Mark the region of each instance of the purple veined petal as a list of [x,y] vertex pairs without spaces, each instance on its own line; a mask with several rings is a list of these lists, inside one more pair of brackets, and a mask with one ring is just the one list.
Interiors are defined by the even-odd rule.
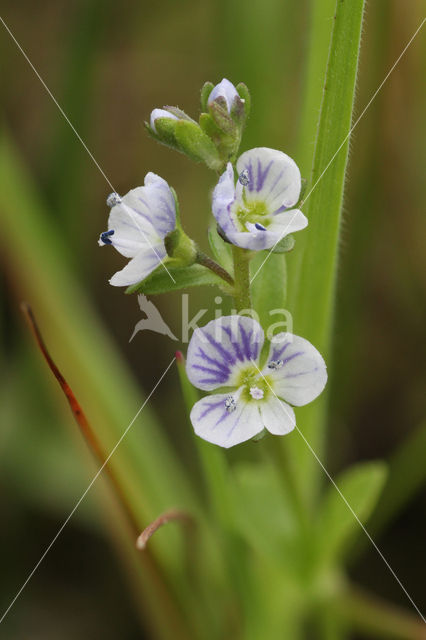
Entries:
[[237,315],[232,315],[213,320],[203,327],[195,330],[191,338],[188,348],[186,368],[188,377],[193,385],[204,390],[212,390],[222,386],[237,386],[239,375],[242,369],[252,366],[252,361],[257,362],[264,342],[264,335],[263,330],[257,321],[249,317]]
[[235,189],[234,172],[231,163],[228,163],[225,171],[221,176],[213,192],[212,203],[212,212],[217,222],[226,234],[231,231],[235,231],[237,228],[231,212],[233,203],[235,199]]
[[195,433],[200,437],[209,442],[227,448],[237,445],[252,438],[263,430],[263,424],[260,416],[258,403],[241,401],[240,389],[234,393],[235,407],[231,412],[226,407],[226,401],[230,394],[215,394],[204,398],[197,402],[192,409],[190,417]]
[[176,120],[180,119],[175,115],[164,109],[156,108],[151,112],[150,119],[150,125],[152,130],[156,133],[157,133],[156,126],[155,128],[155,123],[156,119],[161,118],[168,118]]
[[235,86],[228,80],[225,77],[221,82],[214,87],[209,96],[208,101],[209,106],[215,99],[221,97],[225,98],[226,103],[228,112],[230,112],[234,100],[238,95]]
[[273,395],[269,395],[268,399],[259,403],[259,407],[262,420],[264,427],[271,433],[275,435],[286,435],[294,429],[296,422],[294,411],[289,405]]
[[271,380],[274,391],[278,397],[295,406],[301,406],[307,404],[316,398],[323,390],[327,381],[327,372],[325,363],[321,355],[313,345],[305,339],[289,333],[280,333],[275,336],[271,344],[270,350],[263,374]]
[[244,171],[248,177],[248,183],[245,189],[247,201],[262,201],[266,203],[271,214],[284,207],[289,208],[295,205],[299,198],[301,187],[301,179],[300,172],[295,162],[283,152],[273,149],[261,147],[252,149],[242,154],[237,161],[237,171],[239,175]]
[[144,187],[139,187],[128,192],[122,199],[122,205],[128,206],[134,215],[136,222],[142,226],[147,233],[151,227],[154,229],[155,234],[162,238],[175,228],[176,222],[176,206],[173,194],[167,182],[159,176],[150,172],[145,177]]
[[129,286],[138,283],[147,277],[151,272],[155,270],[166,256],[166,251],[164,246],[164,242],[161,242],[151,246],[147,245],[138,252],[123,269],[114,274],[109,281],[112,286]]

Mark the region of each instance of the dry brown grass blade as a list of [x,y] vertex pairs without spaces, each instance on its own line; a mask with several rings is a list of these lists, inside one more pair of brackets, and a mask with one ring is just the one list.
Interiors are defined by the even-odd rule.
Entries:
[[[113,471],[106,461],[107,457],[81,406],[77,400],[72,390],[50,355],[40,331],[29,303],[23,302],[21,308],[30,327],[39,348],[50,369],[57,380],[67,399],[72,412],[81,432],[94,456],[106,472],[115,495],[125,516],[131,538],[135,538],[140,531],[140,526]],[[170,637],[170,629],[175,639],[184,640],[188,637],[188,628],[164,582],[158,567],[152,555],[148,551],[143,554],[138,554],[144,575],[144,588],[148,590],[160,609],[163,621],[168,619],[168,623],[160,633],[160,637]],[[159,631],[158,626],[155,631]]]

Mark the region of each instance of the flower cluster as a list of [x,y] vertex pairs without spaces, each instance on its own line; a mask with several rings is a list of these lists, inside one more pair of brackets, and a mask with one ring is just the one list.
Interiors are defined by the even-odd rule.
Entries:
[[[301,177],[296,163],[282,151],[261,147],[252,149],[237,157],[242,134],[250,109],[250,94],[244,84],[236,86],[224,78],[217,86],[205,83],[201,95],[202,112],[197,123],[178,107],[168,107],[153,109],[147,129],[156,140],[219,172],[220,176],[212,195],[212,212],[217,224],[219,242],[236,246],[233,273],[202,253],[182,229],[176,194],[164,179],[153,173],[146,174],[144,185],[131,190],[123,198],[114,192],[106,199],[110,210],[108,229],[100,235],[99,245],[113,245],[130,262],[109,280],[112,285],[150,293],[166,271],[174,284],[173,289],[179,288],[171,271],[180,277],[180,289],[189,283],[196,284],[202,270],[212,270],[225,291],[239,300],[250,298],[248,277],[241,279],[240,272],[258,250],[277,250],[287,236],[306,227],[309,222],[297,205],[300,199]],[[241,314],[220,318],[195,331],[188,347],[187,375],[193,385],[205,391],[219,390],[197,402],[190,413],[195,432],[204,439],[226,448],[268,432],[283,436],[295,427],[295,416],[291,405],[300,406],[312,401],[324,388],[327,378],[325,363],[316,349],[303,338],[280,332],[271,342],[268,357],[263,357],[264,331],[258,322]],[[241,269],[237,268],[238,255],[243,258]],[[162,279],[158,293],[166,290]]]

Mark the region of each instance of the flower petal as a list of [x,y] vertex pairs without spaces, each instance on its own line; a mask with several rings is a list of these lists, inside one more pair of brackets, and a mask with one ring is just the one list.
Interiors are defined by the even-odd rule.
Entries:
[[215,218],[219,225],[226,234],[236,231],[237,228],[231,216],[231,206],[235,199],[235,194],[234,171],[231,163],[228,163],[225,171],[221,176],[213,192],[212,203],[212,210]]
[[[283,152],[273,149],[261,147],[252,149],[242,154],[237,161],[237,171],[239,175],[245,170],[249,182],[245,188],[245,192],[247,201],[262,201],[266,203],[271,213],[294,206],[299,199],[301,187],[301,179],[300,172],[295,162]],[[241,188],[237,186],[238,193]]]
[[109,281],[112,286],[127,286],[135,284],[146,278],[162,261],[167,256],[163,241],[151,246],[147,245],[138,252],[123,269],[114,274]]
[[308,225],[308,220],[301,210],[297,209],[292,209],[285,212],[275,215],[271,223],[268,228],[269,233],[275,232],[279,235],[281,239],[290,234],[303,229]]
[[122,200],[124,204],[132,208],[134,212],[138,215],[155,229],[156,234],[162,238],[175,228],[176,222],[176,207],[173,194],[167,182],[159,176],[150,171],[145,177],[144,186],[131,190]]
[[246,223],[247,232],[235,230],[234,226],[230,227],[228,224],[228,229],[224,230],[229,241],[238,246],[244,248],[257,251],[272,248],[286,236],[306,227],[308,223],[307,219],[301,211],[297,209],[293,209],[284,213],[280,213],[273,218],[273,222],[264,230],[251,223]]
[[233,102],[235,98],[238,94],[233,84],[228,80],[225,77],[221,82],[214,87],[209,96],[208,101],[209,106],[213,101],[219,97],[223,97],[226,102],[228,111],[230,113]]
[[111,243],[123,256],[132,258],[136,256],[140,250],[158,244],[168,233],[174,229],[176,222],[176,208],[172,191],[165,180],[153,173],[148,173],[145,178],[145,185],[129,191],[111,210],[108,222],[108,230],[114,230],[114,234],[110,237]]
[[220,317],[212,321],[202,328],[197,328],[192,335],[188,348],[186,369],[188,377],[194,386],[204,390],[212,390],[222,386],[238,386],[238,374],[253,361],[257,362],[264,342],[264,333],[258,322],[251,318],[238,315]]
[[302,406],[314,400],[323,390],[327,381],[327,372],[325,363],[321,355],[311,343],[303,338],[289,333],[281,333],[274,336],[266,365],[262,373],[272,380],[274,390],[277,396],[296,406]]
[[259,403],[260,413],[264,427],[271,433],[275,435],[284,435],[290,432],[294,429],[296,423],[294,411],[289,405],[273,395],[266,400]]
[[247,402],[240,400],[238,391],[234,397],[236,397],[236,409],[230,412],[226,410],[225,402],[230,394],[216,394],[203,398],[195,404],[191,411],[190,418],[196,434],[207,441],[223,447],[228,448],[250,439],[263,430],[263,424],[259,412],[259,405],[255,402]]
[[[112,244],[116,249],[120,253],[126,257],[132,258],[136,256],[140,250],[158,241],[159,237],[152,225],[126,204],[122,202],[111,209],[111,211],[108,222],[108,230],[114,230],[114,234],[109,238]],[[144,188],[140,187],[132,191],[137,191]]]

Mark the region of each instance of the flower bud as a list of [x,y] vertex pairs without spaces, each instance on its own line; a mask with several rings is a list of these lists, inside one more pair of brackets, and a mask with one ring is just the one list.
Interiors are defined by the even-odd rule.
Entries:
[[203,87],[201,93],[201,104],[205,111],[200,115],[200,125],[203,130],[213,141],[218,151],[223,167],[229,160],[233,161],[237,155],[243,130],[247,117],[250,104],[250,98],[247,87],[241,83],[236,87],[225,78],[215,86],[207,82]]
[[150,126],[153,131],[158,135],[158,132],[156,128],[155,123],[158,118],[166,118],[174,120],[180,119],[174,114],[165,109],[156,108],[151,112],[150,121]]
[[210,168],[216,170],[220,170],[223,164],[220,158],[215,145],[210,138],[202,129],[199,124],[192,119],[183,111],[177,107],[167,106],[162,109],[154,109],[151,114],[150,123],[145,123],[148,131],[157,141],[167,146],[183,153],[196,162],[204,162]]
[[235,98],[239,98],[237,91],[233,84],[228,80],[225,77],[221,82],[214,87],[209,95],[207,102],[209,108],[213,103],[219,99],[223,99],[224,102],[220,101],[225,107],[229,115],[231,112],[232,106]]

